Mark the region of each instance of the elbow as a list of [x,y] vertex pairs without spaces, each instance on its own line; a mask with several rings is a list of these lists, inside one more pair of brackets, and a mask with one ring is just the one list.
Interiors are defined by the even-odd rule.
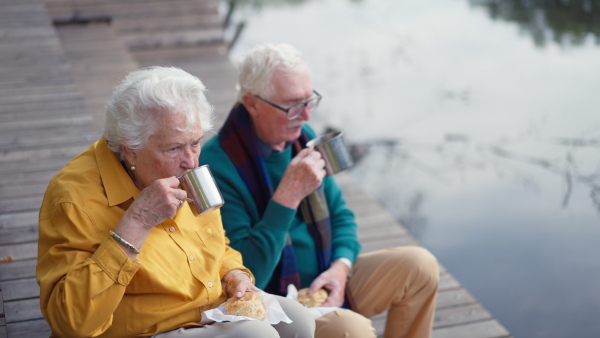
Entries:
[[99,335],[108,329],[112,323],[112,319],[103,324],[98,322],[92,318],[85,318],[81,314],[71,312],[67,314],[63,313],[59,310],[54,311],[51,309],[46,309],[43,314],[52,331],[54,337],[93,337]]

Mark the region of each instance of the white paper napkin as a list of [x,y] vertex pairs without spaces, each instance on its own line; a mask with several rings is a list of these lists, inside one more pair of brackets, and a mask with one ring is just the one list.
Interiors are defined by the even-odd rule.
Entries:
[[[308,309],[309,311],[312,315],[314,319],[317,319],[331,312],[342,309],[338,307],[309,307]],[[289,284],[287,288],[288,294],[287,292],[286,298],[294,300],[297,300],[298,296],[298,291],[294,284]]]
[[[257,292],[263,303],[266,309],[266,317],[262,321],[272,324],[276,324],[280,322],[291,323],[293,322],[285,313],[277,300],[273,295],[262,292]],[[217,308],[209,310],[203,312],[203,316],[202,323],[206,323],[212,321],[216,322],[250,320],[258,320],[253,318],[243,316],[227,315],[224,310],[224,303]]]

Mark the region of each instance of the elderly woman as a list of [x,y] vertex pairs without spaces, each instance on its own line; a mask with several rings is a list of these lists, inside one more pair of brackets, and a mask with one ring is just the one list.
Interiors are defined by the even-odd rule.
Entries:
[[110,337],[151,336],[162,337],[313,337],[314,321],[309,312],[296,302],[278,297],[279,302],[293,322],[270,325],[263,321],[211,322],[202,319],[202,312],[217,307],[229,297],[240,297],[247,291],[257,291],[251,273],[242,263],[241,255],[229,246],[222,225],[219,210],[196,218],[187,203],[185,191],[180,188],[177,177],[197,167],[203,135],[211,126],[212,108],[203,94],[205,88],[199,79],[177,68],[153,67],[130,73],[116,89],[107,106],[104,136],[65,166],[50,182],[40,210],[37,279],[40,285],[41,310],[56,337]]

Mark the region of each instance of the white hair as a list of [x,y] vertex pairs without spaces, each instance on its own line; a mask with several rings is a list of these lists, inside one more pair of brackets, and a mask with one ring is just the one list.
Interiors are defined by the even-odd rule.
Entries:
[[199,120],[202,129],[206,132],[212,129],[213,108],[204,95],[205,87],[198,78],[178,68],[154,66],[130,72],[115,89],[111,98],[106,105],[106,116],[104,130],[104,136],[108,143],[109,148],[122,159],[122,145],[136,151],[145,147],[149,136],[153,135],[158,125],[159,117],[168,114],[182,113],[187,124],[184,130],[190,130],[196,126]]
[[250,49],[242,60],[238,63],[239,77],[239,99],[247,94],[261,96],[268,99],[273,93],[271,81],[272,74],[277,70],[290,74],[298,74],[309,69],[308,65],[299,51],[289,44],[266,44],[256,46]]

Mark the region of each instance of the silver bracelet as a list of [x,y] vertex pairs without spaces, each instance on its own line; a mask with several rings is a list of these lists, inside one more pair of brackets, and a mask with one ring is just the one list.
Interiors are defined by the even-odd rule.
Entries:
[[111,230],[110,233],[111,237],[117,241],[117,242],[122,244],[128,248],[131,251],[136,254],[140,254],[140,250],[136,247]]

